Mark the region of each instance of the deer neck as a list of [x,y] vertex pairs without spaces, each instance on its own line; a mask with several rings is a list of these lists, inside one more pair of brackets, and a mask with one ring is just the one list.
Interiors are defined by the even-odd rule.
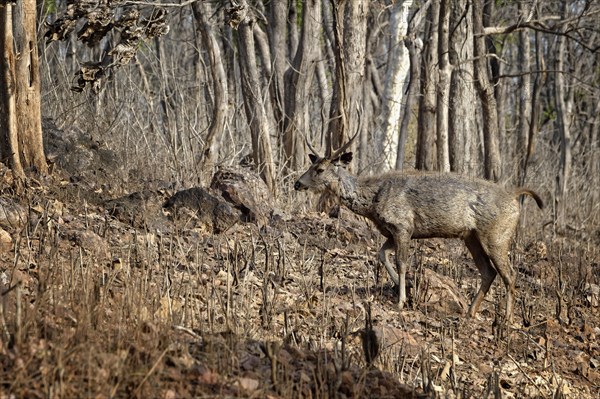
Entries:
[[367,210],[367,202],[361,193],[358,177],[353,175],[344,169],[340,169],[338,175],[338,180],[333,182],[330,187],[330,189],[335,195],[339,197],[343,205],[345,206],[355,213],[363,215]]

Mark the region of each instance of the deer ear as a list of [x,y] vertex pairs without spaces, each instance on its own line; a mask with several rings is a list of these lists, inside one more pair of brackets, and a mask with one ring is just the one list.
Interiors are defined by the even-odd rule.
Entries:
[[346,153],[345,153],[340,156],[340,160],[345,164],[349,164],[352,160],[353,154],[352,152],[348,152]]
[[308,154],[309,158],[314,165],[318,159],[318,157],[317,156],[313,154]]
[[348,165],[352,160],[352,152],[347,152],[332,160],[331,161],[332,164],[339,164],[340,162],[344,165]]

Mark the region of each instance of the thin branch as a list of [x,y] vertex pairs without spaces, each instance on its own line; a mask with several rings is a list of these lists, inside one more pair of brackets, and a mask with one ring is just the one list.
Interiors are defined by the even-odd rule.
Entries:
[[[600,50],[600,46],[592,47],[584,42],[580,39],[567,33],[571,30],[563,31],[559,31],[557,27],[566,25],[579,20],[584,17],[588,17],[600,13],[600,9],[597,9],[585,14],[580,14],[571,18],[563,19],[559,16],[548,16],[535,20],[520,22],[513,25],[502,27],[485,27],[482,34],[475,34],[476,36],[483,35],[491,35],[506,34],[514,32],[514,31],[527,28],[545,33],[562,36],[574,41],[590,52],[594,53]],[[547,21],[558,21],[554,26],[548,27],[543,23]]]
[[540,70],[535,70],[522,72],[511,74],[503,74],[498,76],[498,79],[507,78],[516,78],[521,77],[527,75],[533,75],[551,73],[558,73],[567,75],[571,77],[576,81],[593,89],[594,85],[587,82],[575,74],[571,72],[562,70],[552,69],[544,69]]
[[[527,28],[536,29],[540,29],[540,26],[543,22],[553,20],[557,21],[562,18],[559,16],[547,16],[539,19],[523,22],[518,22],[515,24],[508,26],[484,27],[483,35],[507,34],[520,29]],[[547,30],[548,28],[543,27]]]
[[143,1],[138,1],[133,0],[129,1],[125,1],[122,5],[126,6],[133,5],[140,5],[160,7],[168,7],[179,8],[184,7],[193,3],[200,1],[201,0],[188,0],[181,3],[162,3]]

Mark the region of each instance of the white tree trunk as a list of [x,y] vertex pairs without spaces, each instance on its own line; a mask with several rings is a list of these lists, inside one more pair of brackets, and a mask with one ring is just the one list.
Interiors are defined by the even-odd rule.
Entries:
[[450,16],[448,0],[442,0],[440,3],[440,13],[438,29],[438,60],[439,64],[438,81],[438,92],[436,108],[437,153],[438,165],[438,170],[444,172],[450,172],[449,138],[448,134],[449,130],[449,105],[450,101],[449,97],[452,68],[449,59],[449,22]]
[[566,37],[561,35],[558,39],[558,48],[556,60],[555,85],[555,92],[557,117],[556,121],[561,140],[560,155],[559,174],[557,178],[558,187],[556,200],[559,200],[559,209],[558,219],[560,228],[565,226],[565,214],[568,206],[567,201],[568,185],[571,173],[572,161],[572,141],[570,125],[573,112],[573,104],[571,100],[571,90],[568,89],[563,72],[565,69],[565,57],[567,50]]
[[403,42],[407,32],[409,10],[413,0],[397,1],[391,12],[390,27],[392,36],[390,46],[391,52],[383,97],[380,127],[382,134],[378,136],[383,138],[383,170],[395,169],[398,149],[400,120],[404,104],[404,95],[408,80],[408,75],[410,67],[410,59],[408,50]]
[[2,54],[0,62],[0,156],[7,160],[15,176],[19,179],[24,178],[24,171],[20,160],[17,122],[16,99],[16,90],[15,57],[13,44],[14,40],[13,33],[13,6],[9,3],[0,9],[0,47]]

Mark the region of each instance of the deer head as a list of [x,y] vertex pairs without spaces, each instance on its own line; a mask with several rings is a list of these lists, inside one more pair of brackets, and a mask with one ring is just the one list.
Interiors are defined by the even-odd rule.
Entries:
[[335,151],[328,150],[324,157],[318,156],[308,141],[307,142],[308,147],[314,153],[308,154],[312,164],[309,168],[296,182],[294,186],[295,190],[305,190],[310,189],[318,192],[326,190],[332,182],[339,180],[339,167],[344,167],[352,161],[352,152],[345,152],[357,136],[358,132],[350,140]]

